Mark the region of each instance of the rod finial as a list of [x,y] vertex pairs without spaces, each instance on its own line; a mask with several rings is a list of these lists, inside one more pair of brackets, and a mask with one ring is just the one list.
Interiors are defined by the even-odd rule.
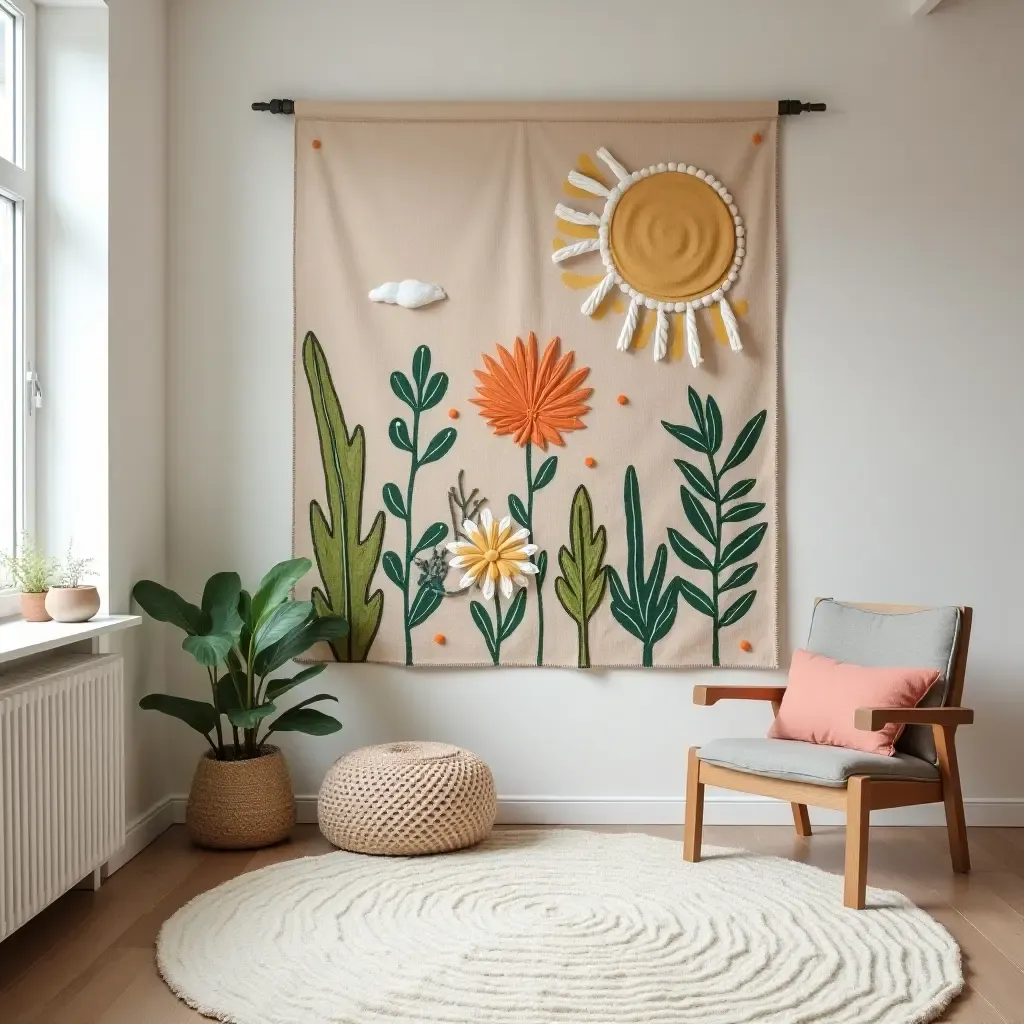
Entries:
[[778,114],[781,116],[798,115],[803,112],[824,112],[827,108],[827,104],[820,102],[806,102],[798,100],[787,99],[778,101]]
[[275,114],[293,115],[295,110],[295,104],[293,99],[273,99],[269,101],[254,102],[251,106],[253,111],[269,112]]

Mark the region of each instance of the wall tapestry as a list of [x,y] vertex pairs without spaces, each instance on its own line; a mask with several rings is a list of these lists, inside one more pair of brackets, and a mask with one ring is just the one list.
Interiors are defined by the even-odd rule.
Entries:
[[777,104],[296,104],[294,549],[314,560],[320,577],[308,596],[320,611],[344,615],[352,625],[347,637],[319,651],[321,659],[413,665],[768,667],[777,666]]

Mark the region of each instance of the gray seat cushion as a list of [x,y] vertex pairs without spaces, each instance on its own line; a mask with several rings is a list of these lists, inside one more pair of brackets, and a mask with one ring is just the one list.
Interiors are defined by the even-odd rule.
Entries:
[[931,781],[939,778],[938,769],[930,762],[899,752],[891,756],[872,754],[846,748],[798,741],[755,738],[732,738],[715,740],[702,746],[698,752],[699,760],[750,774],[792,781],[814,783],[831,787],[844,787],[851,775],[867,775],[873,777]]
[[[940,678],[920,703],[921,707],[945,706],[960,630],[960,610],[956,607],[939,607],[910,613],[879,613],[865,610],[828,599],[820,601],[814,608],[807,645],[809,651],[841,661],[867,667],[925,667],[939,670]],[[897,741],[896,750],[935,763],[937,759],[931,729],[927,726],[908,726]]]

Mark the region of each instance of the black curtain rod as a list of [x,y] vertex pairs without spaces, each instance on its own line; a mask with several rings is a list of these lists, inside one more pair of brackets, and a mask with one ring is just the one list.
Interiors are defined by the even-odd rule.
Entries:
[[[818,102],[808,102],[788,99],[778,101],[778,112],[780,116],[798,115],[803,112],[821,112],[827,109],[826,103]],[[252,104],[252,110],[257,111],[269,112],[275,114],[293,115],[295,110],[295,101],[291,99],[273,99],[269,101],[256,102]]]

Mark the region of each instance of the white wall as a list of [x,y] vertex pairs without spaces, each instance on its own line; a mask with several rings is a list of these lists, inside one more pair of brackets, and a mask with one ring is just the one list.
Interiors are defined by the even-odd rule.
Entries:
[[[789,120],[784,131],[783,476],[783,631],[788,650],[802,643],[814,595],[915,603],[972,603],[977,610],[967,693],[979,723],[963,734],[962,765],[974,820],[1024,820],[1024,704],[1021,687],[1022,557],[1017,539],[1024,492],[1020,463],[1023,293],[1017,280],[1024,213],[1018,188],[1024,150],[1017,105],[1024,92],[1024,5],[1003,0],[949,0],[929,18],[910,21],[904,0],[720,0],[715,4],[656,0],[522,0],[514,5],[313,0],[172,0],[168,401],[169,576],[172,584],[196,595],[209,572],[236,566],[249,582],[290,550],[292,125],[290,119],[250,113],[249,102],[274,96],[340,98],[540,98],[793,97],[829,101],[830,113]],[[340,737],[287,743],[298,793],[313,794],[330,760],[356,745],[408,737],[445,739],[476,749],[492,764],[501,795],[527,798],[505,811],[554,820],[678,820],[686,747],[721,734],[764,734],[765,708],[692,708],[690,686],[711,674],[502,670],[428,673],[368,667],[329,670],[346,728]],[[178,732],[175,786],[184,792],[200,745]],[[174,687],[195,694],[202,680],[179,652],[169,652]],[[770,813],[742,800],[711,812],[748,821]],[[714,681],[735,682],[752,677],[723,671]]]
[[[167,128],[168,87],[167,14],[165,0],[110,0],[110,45],[109,382],[109,599],[112,612],[128,612],[132,585],[139,579],[166,577],[165,369],[167,249]],[[148,621],[143,627],[118,636],[126,662],[127,776],[127,815],[130,824],[165,800],[170,784],[167,762],[172,740],[162,716],[138,709],[138,698],[146,693],[165,689],[164,631]]]

